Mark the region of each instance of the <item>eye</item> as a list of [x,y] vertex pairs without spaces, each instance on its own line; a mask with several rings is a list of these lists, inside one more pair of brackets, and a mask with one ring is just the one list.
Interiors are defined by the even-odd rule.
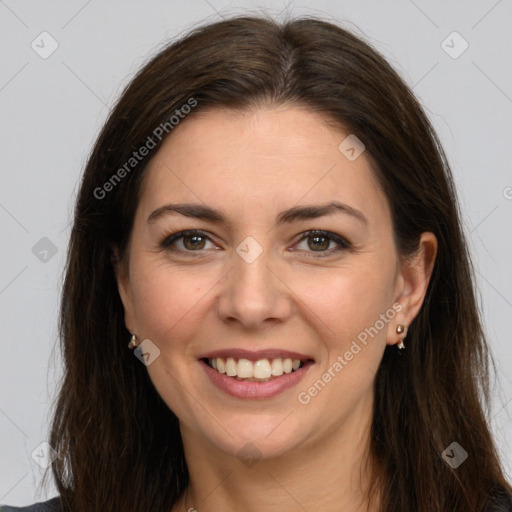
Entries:
[[[164,239],[164,241],[160,244],[162,248],[168,249],[176,251],[196,252],[205,249],[205,245],[208,241],[213,244],[208,236],[204,232],[197,230],[186,230],[171,235]],[[181,247],[172,247],[176,245],[181,245]],[[176,243],[180,240],[180,244]]]
[[[303,237],[299,240],[298,245],[299,245],[305,241],[306,249],[299,249],[304,250],[311,252],[314,252],[323,254],[325,253],[329,254],[333,252],[337,252],[346,249],[350,249],[351,245],[347,240],[340,236],[330,232],[317,230],[309,231],[303,234]],[[332,243],[337,244],[337,247],[331,248],[330,247]]]
[[[320,253],[318,255],[329,254],[343,250],[349,249],[353,246],[346,239],[334,233],[318,230],[303,232],[301,240],[295,245],[299,247],[301,243],[305,242],[306,248],[298,248],[307,252]],[[160,244],[162,248],[178,252],[200,252],[204,249],[209,249],[205,246],[209,242],[216,248],[208,235],[200,230],[187,230],[178,232],[167,237]],[[331,244],[336,244],[338,247],[331,248]]]

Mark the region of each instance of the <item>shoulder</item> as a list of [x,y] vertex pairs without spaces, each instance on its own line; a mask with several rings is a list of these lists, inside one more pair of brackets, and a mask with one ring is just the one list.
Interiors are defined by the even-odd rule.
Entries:
[[512,512],[512,496],[508,492],[501,488],[492,494],[491,495],[486,508],[485,507],[485,512]]
[[36,503],[28,506],[22,507],[17,507],[5,505],[0,505],[0,512],[61,512],[62,510],[59,497],[56,497],[44,502]]

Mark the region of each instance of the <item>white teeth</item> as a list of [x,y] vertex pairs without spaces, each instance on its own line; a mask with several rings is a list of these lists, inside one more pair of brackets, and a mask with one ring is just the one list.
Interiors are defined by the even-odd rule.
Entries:
[[281,376],[283,373],[283,368],[282,359],[275,359],[272,361],[271,370],[271,374],[274,376]]
[[254,362],[244,358],[237,359],[232,357],[224,358],[220,358],[209,359],[208,361],[211,367],[220,373],[224,373],[230,377],[237,377],[241,379],[256,379],[267,380],[273,377],[278,377],[283,375],[283,373],[288,374],[299,369],[301,365],[301,361],[297,359],[293,360],[291,358],[261,359]]
[[254,363],[253,368],[253,377],[256,378],[266,379],[271,377],[271,367],[269,362],[266,358],[262,360],[259,360]]
[[253,363],[250,361],[246,359],[241,358],[238,362],[236,375],[241,378],[252,378],[253,376]]
[[234,359],[232,358],[227,358],[226,361],[225,368],[227,376],[228,376],[232,377],[237,375],[237,365]]

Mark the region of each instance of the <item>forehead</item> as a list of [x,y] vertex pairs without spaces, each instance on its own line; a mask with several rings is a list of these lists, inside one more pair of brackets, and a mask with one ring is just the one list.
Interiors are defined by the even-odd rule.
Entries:
[[192,202],[203,203],[226,212],[232,210],[235,216],[268,210],[284,209],[297,204],[320,204],[336,199],[363,211],[367,217],[383,221],[389,220],[389,210],[386,198],[378,183],[368,157],[364,152],[357,159],[347,158],[347,153],[338,148],[351,135],[348,131],[335,128],[319,115],[300,108],[283,106],[257,109],[245,112],[221,109],[196,112],[177,126],[163,144],[147,167],[140,207],[146,212],[169,202]]

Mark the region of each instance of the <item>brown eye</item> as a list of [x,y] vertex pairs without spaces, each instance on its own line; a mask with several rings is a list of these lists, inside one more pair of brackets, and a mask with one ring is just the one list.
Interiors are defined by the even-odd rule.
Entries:
[[312,235],[307,238],[308,242],[308,246],[314,250],[315,251],[319,250],[322,251],[328,249],[330,244],[331,240],[326,237],[317,235]]
[[200,235],[187,235],[182,237],[184,247],[191,250],[195,250],[204,248],[205,241],[205,237],[204,237]]
[[192,230],[188,231],[182,231],[169,236],[160,244],[162,248],[178,252],[199,252],[206,248],[206,243],[211,241],[207,235],[199,231]]
[[[314,252],[322,254],[330,254],[342,250],[351,248],[351,244],[344,238],[336,234],[324,231],[309,231],[311,232],[306,232],[299,242],[299,245],[305,241],[306,248],[300,248],[300,250],[304,250],[307,252]],[[331,248],[331,244],[338,245],[336,247]]]

